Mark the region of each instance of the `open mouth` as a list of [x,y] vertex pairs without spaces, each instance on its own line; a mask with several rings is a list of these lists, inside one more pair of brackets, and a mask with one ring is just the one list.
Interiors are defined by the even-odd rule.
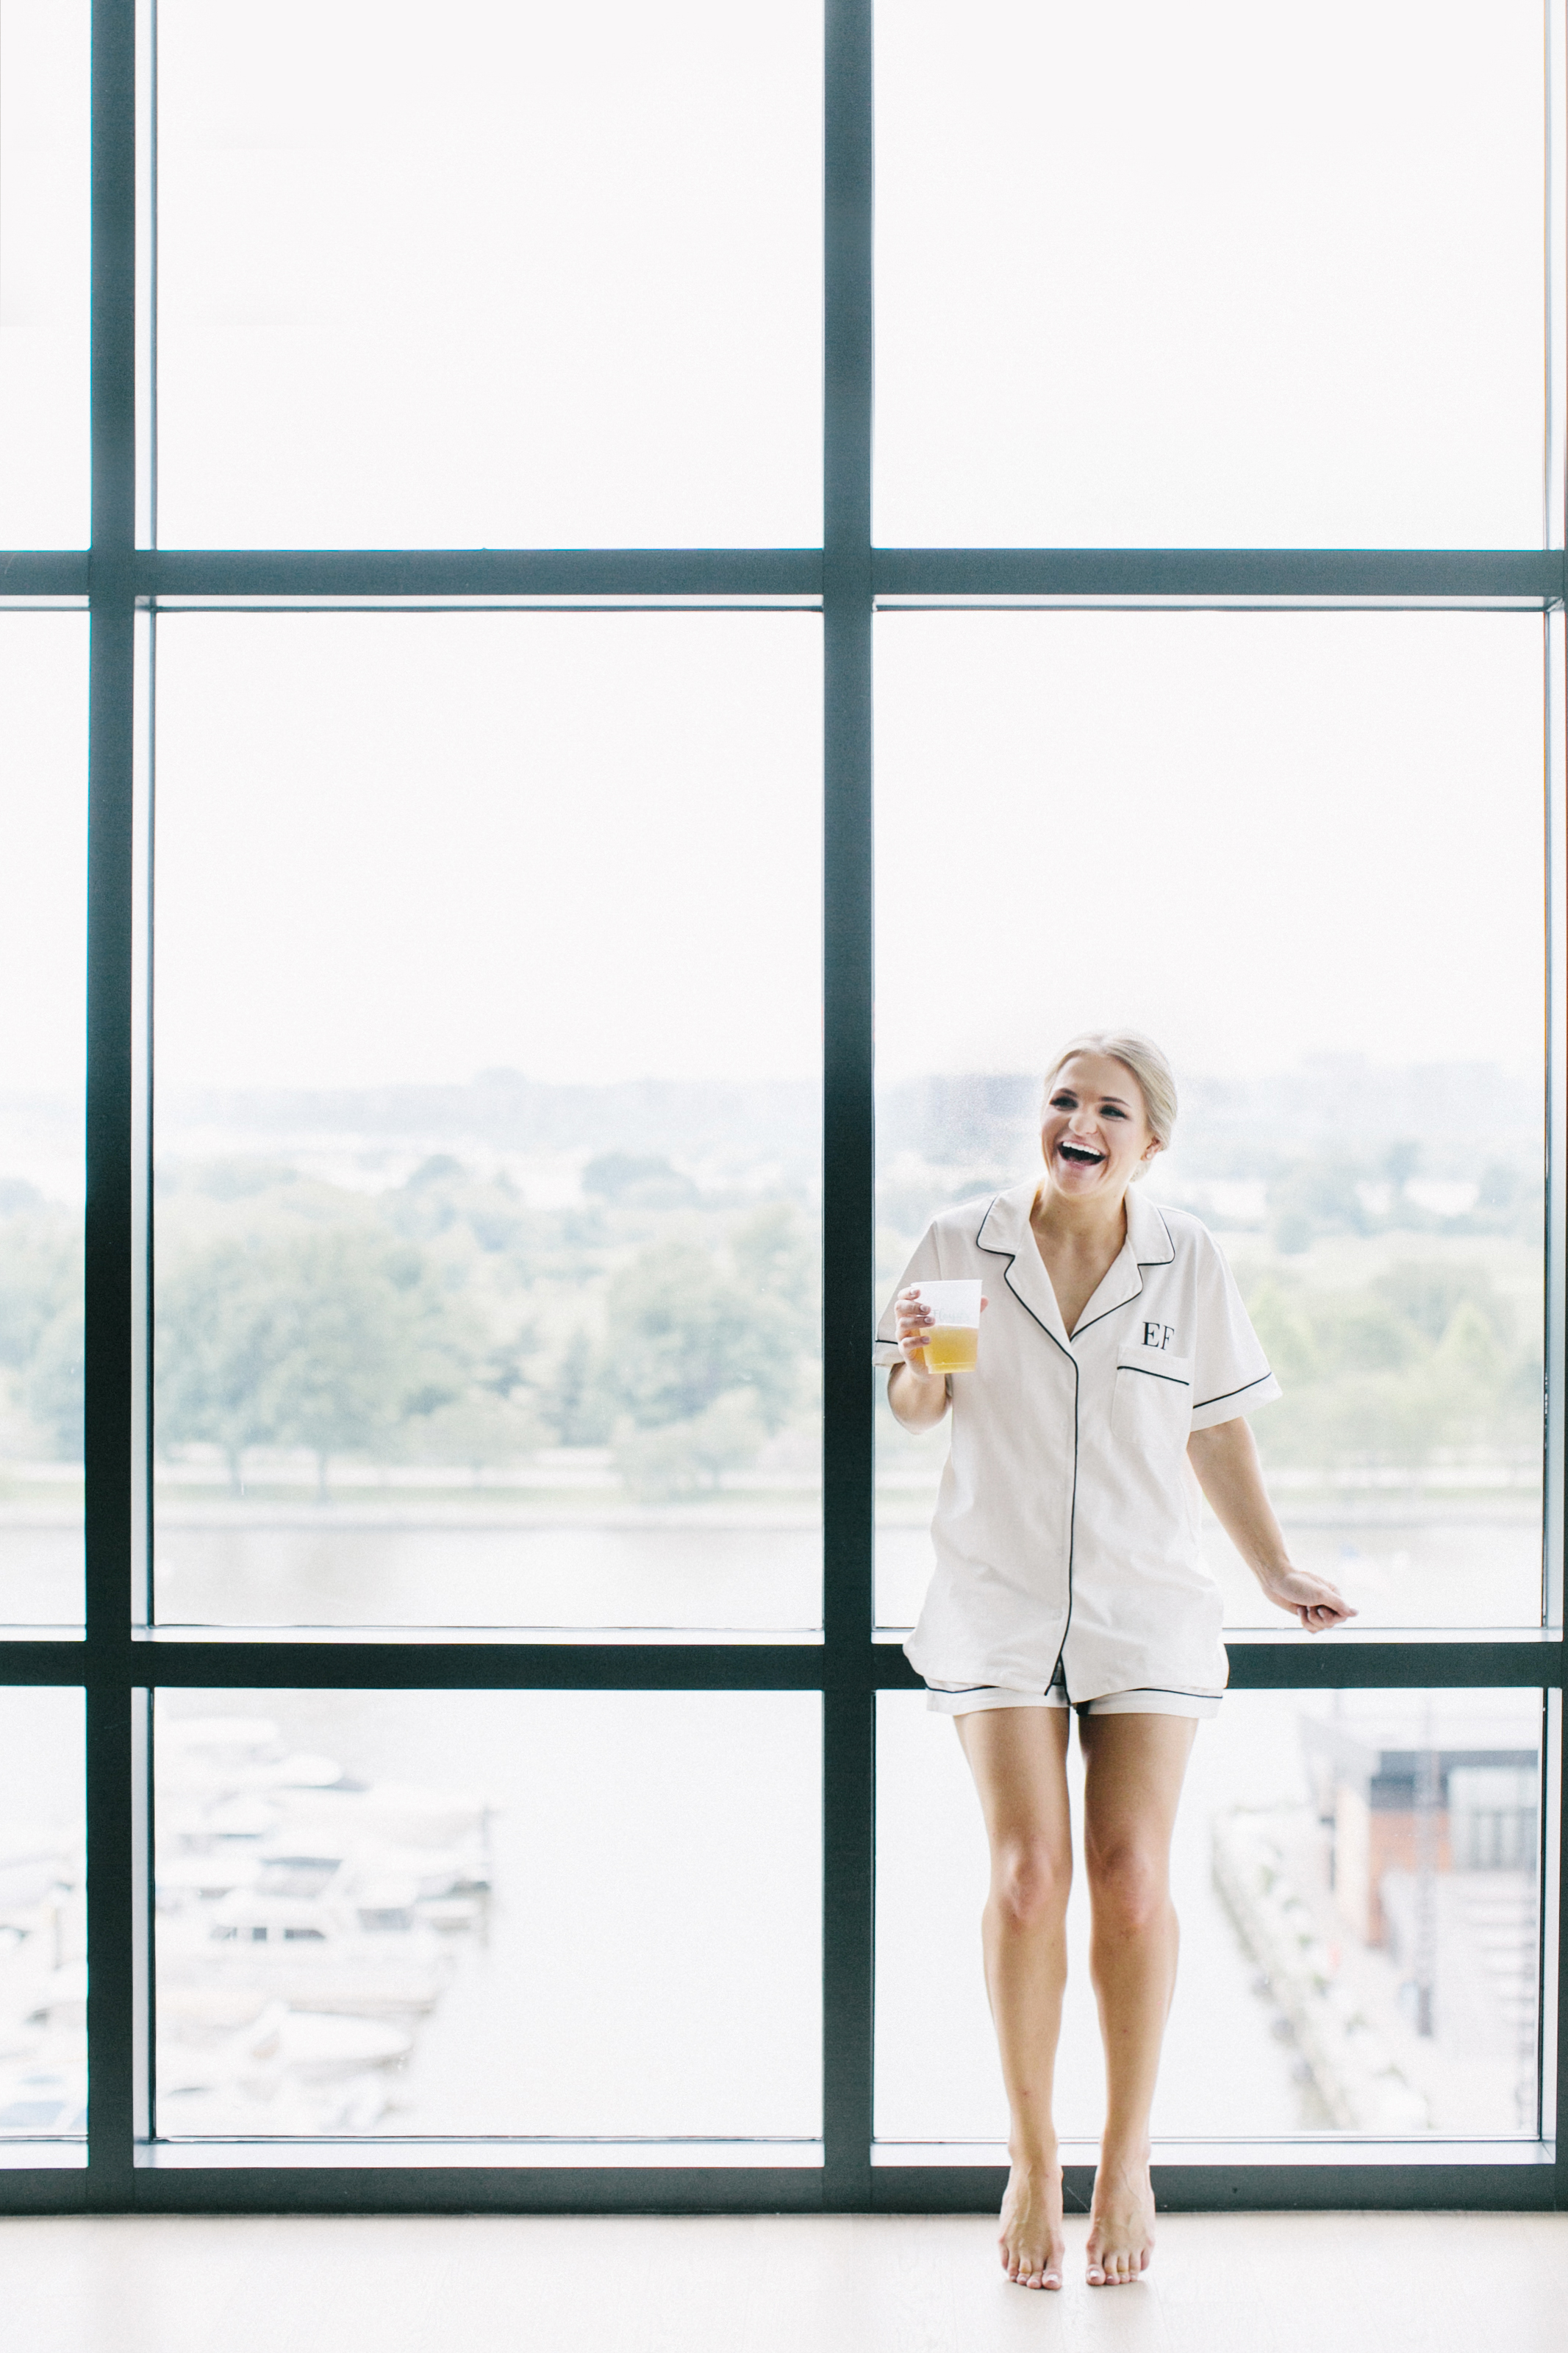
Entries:
[[1064,1141],[1058,1146],[1060,1156],[1071,1165],[1086,1166],[1096,1166],[1102,1164],[1105,1155],[1088,1147]]

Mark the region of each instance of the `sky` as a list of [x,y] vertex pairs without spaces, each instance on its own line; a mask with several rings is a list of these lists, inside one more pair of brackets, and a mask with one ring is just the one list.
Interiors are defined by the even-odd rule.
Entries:
[[[551,1082],[812,1078],[820,1057],[820,621],[811,613],[173,615],[158,621],[156,994],[160,1082],[289,1088],[468,1079],[493,1067]],[[1540,1067],[1543,944],[1542,621],[1526,613],[891,613],[878,622],[878,1047],[881,1075],[1035,1068],[1075,1029],[1128,1020],[1162,1039],[1182,1071],[1242,1076],[1289,1069],[1308,1054],[1361,1052],[1376,1064],[1483,1059],[1523,1072]],[[0,1088],[69,1092],[82,1072],[86,632],[83,616],[0,616],[0,871],[13,878],[0,928]]]
[[1541,1067],[1543,977],[1543,624],[1540,615],[1492,613],[900,613],[878,620],[878,1050],[885,1078],[937,1071],[1034,1071],[1076,1030],[1130,1022],[1163,1041],[1179,1071],[1238,1077],[1289,1069],[1306,1054],[1363,1052],[1373,1064],[1480,1060],[1524,1071]]
[[[1056,0],[882,0],[879,11],[879,529],[890,541],[1531,544],[1541,522],[1541,15],[1538,0],[1328,0],[1307,19],[1229,0],[1093,11]],[[539,7],[453,0],[434,48],[410,0],[279,0],[279,9],[160,0],[160,533],[165,544],[808,543],[819,518],[820,0]],[[807,617],[334,617],[160,623],[160,1066],[166,1074],[304,1085],[521,1067],[535,1076],[807,1076],[817,1065],[818,624]],[[1392,1060],[1482,1051],[1527,1068],[1540,1042],[1540,626],[1520,616],[885,616],[879,628],[883,1068],[1032,1067],[1071,1008],[1136,1008],[1191,1068],[1271,1069],[1365,1036]],[[0,25],[0,447],[27,453],[0,481],[0,541],[79,539],[84,490],[86,0],[6,0]],[[3,617],[2,821],[34,861],[0,944],[34,1010],[0,1041],[0,1084],[49,1086],[80,1068],[80,623]],[[1015,909],[976,963],[901,923],[905,894],[935,871],[947,905]],[[1071,936],[1042,929],[1042,909],[1067,903]]]
[[154,993],[160,1085],[314,1086],[426,1080],[464,1082],[490,1067],[556,1082],[683,1077],[808,1078],[820,1067],[820,625],[814,613],[174,615],[158,621]]
[[78,1096],[85,1080],[85,1021],[88,620],[82,613],[0,613],[0,1090]]
[[1306,11],[1239,0],[1121,0],[1113,9],[1051,0],[882,0],[878,11],[878,536],[886,544],[1499,546],[1540,543],[1543,361],[1542,8],[1530,0],[1318,0]]
[[5,0],[0,11],[0,547],[83,546],[88,539],[89,0]]
[[[878,536],[884,543],[1495,546],[1541,543],[1544,310],[1542,0],[1323,0],[1305,13],[1240,0],[1126,0],[1113,10],[1061,0],[880,0],[877,12]],[[416,0],[159,0],[158,540],[165,546],[815,544],[820,538],[821,0],[591,0],[564,10],[512,0],[447,0],[437,44]],[[0,545],[81,544],[86,532],[88,0],[7,0],[0,16]]]
[[159,540],[164,545],[805,545],[820,542],[821,1],[604,0],[552,9],[505,0],[445,0],[436,22],[421,0],[275,0],[264,9],[159,0]]

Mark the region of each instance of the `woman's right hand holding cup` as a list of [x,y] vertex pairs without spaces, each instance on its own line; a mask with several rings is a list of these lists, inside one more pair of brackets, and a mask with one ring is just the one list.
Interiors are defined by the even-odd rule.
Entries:
[[897,1341],[902,1351],[906,1366],[921,1378],[937,1378],[942,1377],[929,1374],[924,1345],[925,1337],[934,1323],[933,1310],[921,1302],[918,1286],[912,1286],[899,1294],[895,1303]]

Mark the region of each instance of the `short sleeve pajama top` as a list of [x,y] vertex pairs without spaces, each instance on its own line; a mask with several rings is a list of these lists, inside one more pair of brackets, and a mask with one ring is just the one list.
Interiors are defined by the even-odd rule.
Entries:
[[[935,1573],[906,1654],[930,1685],[945,1688],[997,1687],[1037,1694],[1057,1683],[1073,1704],[1134,1692],[1215,1699],[1226,1682],[1222,1594],[1201,1558],[1198,1487],[1184,1453],[1189,1434],[1246,1414],[1280,1394],[1221,1250],[1197,1219],[1128,1192],[1126,1241],[1069,1335],[1030,1225],[1035,1182],[942,1212],[930,1226],[897,1282],[898,1293],[923,1279],[980,1277],[986,1299],[976,1367],[952,1378],[951,1445],[932,1524]],[[900,1363],[892,1301],[878,1326],[877,1362]]]

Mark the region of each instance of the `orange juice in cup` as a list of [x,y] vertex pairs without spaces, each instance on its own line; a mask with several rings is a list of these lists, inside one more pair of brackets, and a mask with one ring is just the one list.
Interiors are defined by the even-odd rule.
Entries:
[[915,1286],[920,1303],[932,1311],[934,1320],[923,1344],[926,1371],[943,1375],[974,1368],[976,1362],[983,1283],[975,1278],[923,1282]]

